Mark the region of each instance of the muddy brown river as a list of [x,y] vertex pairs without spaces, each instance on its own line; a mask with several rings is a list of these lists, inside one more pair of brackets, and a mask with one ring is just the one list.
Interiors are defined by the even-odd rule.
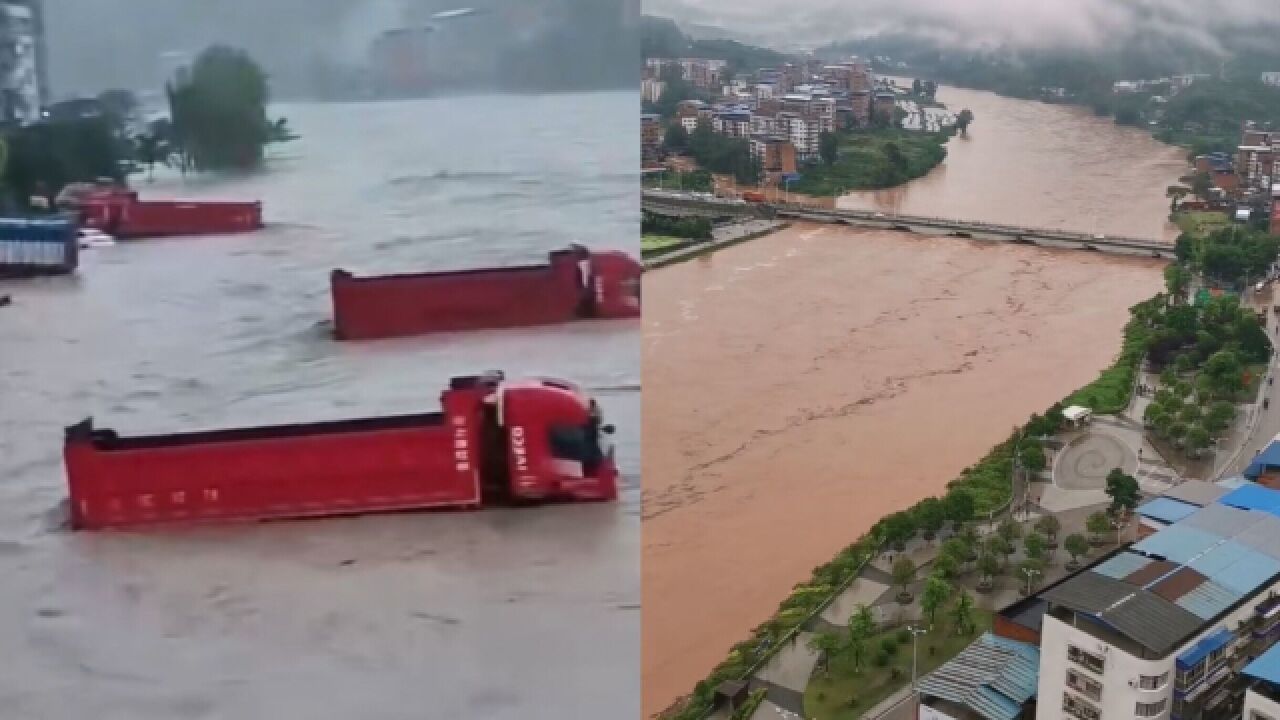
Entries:
[[[798,225],[778,234],[645,275],[642,624],[643,708],[650,716],[687,691],[786,596],[790,588],[885,515],[945,490],[945,484],[1028,417],[1094,378],[1118,350],[1127,308],[1162,287],[1160,262],[829,226]],[[842,205],[1083,231],[1173,239],[1164,191],[1183,171],[1182,152],[1079,110],[943,87],[939,97],[954,111],[969,106],[976,118],[968,136],[954,139],[946,165],[904,188],[841,198]]]

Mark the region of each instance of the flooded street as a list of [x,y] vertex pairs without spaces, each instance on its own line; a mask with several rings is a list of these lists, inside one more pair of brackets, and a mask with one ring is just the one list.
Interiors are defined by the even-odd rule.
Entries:
[[[731,647],[773,612],[791,588],[883,516],[945,490],[945,485],[1026,419],[1097,376],[1119,349],[1127,307],[1156,293],[1163,283],[1157,261],[801,223],[783,232],[645,275],[645,441],[643,607],[644,713],[656,713],[703,678]],[[956,111],[968,105],[976,115],[969,139],[955,139],[945,167],[903,189],[843,198],[841,203],[914,213],[1091,231],[1095,214],[1099,232],[1168,237],[1164,190],[1181,173],[1180,152],[1076,110],[945,88],[938,95]]]
[[[101,720],[290,717],[387,720],[430,717],[543,718],[634,716],[624,705],[637,695],[640,424],[639,326],[621,322],[340,345],[329,338],[329,269],[380,272],[536,262],[571,241],[637,253],[639,151],[635,142],[634,92],[530,97],[478,97],[395,103],[280,107],[303,139],[275,149],[268,173],[241,179],[134,179],[144,197],[263,199],[268,229],[246,236],[147,241],[85,251],[78,277],[0,284],[14,304],[0,313],[0,646],[6,648],[0,700],[6,719],[71,720],[91,707]],[[56,528],[66,487],[61,462],[62,428],[92,414],[97,424],[132,434],[433,411],[450,376],[490,369],[566,377],[594,390],[616,435],[626,486],[620,503],[451,514],[414,514],[231,527],[164,534],[71,534]]]

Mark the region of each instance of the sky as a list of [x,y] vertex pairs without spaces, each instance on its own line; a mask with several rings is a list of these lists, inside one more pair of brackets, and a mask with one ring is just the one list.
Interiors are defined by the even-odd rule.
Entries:
[[[396,27],[431,24],[430,16],[436,12],[469,7],[490,11],[485,16],[502,16],[500,36],[491,37],[496,48],[565,25],[590,36],[592,28],[621,13],[620,7],[638,5],[637,0],[44,0],[51,84],[56,98],[96,92],[109,87],[162,90],[165,78],[159,56],[168,50],[195,54],[212,43],[230,44],[246,50],[267,69],[276,88],[305,85],[319,57],[343,63],[364,63],[370,43],[381,32]],[[629,70],[635,59],[618,57],[608,59]]]
[[1280,24],[1280,0],[645,0],[644,12],[672,18],[679,22],[718,26],[786,50],[808,49],[833,41],[846,40],[891,31],[913,31],[949,46],[971,47],[992,46],[1092,49],[1117,41],[1139,29],[1190,40],[1207,49],[1221,50],[1219,37],[1234,29]]

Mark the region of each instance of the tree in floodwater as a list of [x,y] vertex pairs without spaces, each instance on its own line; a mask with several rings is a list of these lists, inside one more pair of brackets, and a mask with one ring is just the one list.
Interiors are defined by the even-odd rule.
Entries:
[[965,108],[960,111],[956,117],[955,122],[956,129],[963,134],[967,134],[967,129],[974,119],[974,115],[971,110]]
[[202,52],[196,61],[186,82],[166,86],[173,128],[173,142],[182,159],[182,170],[241,170],[255,168],[262,163],[264,146],[272,139],[273,127],[266,115],[269,90],[265,73],[244,51],[224,46],[213,46]]
[[69,120],[40,122],[12,130],[4,137],[9,149],[4,175],[6,189],[20,205],[26,206],[33,195],[41,195],[52,201],[67,184],[78,182],[92,182],[100,178],[123,179],[123,163],[126,151],[110,120],[102,116]]

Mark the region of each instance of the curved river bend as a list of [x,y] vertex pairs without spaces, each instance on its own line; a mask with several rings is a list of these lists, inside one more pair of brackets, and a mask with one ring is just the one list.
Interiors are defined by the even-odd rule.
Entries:
[[[883,516],[943,491],[947,483],[1028,417],[1093,379],[1115,356],[1129,307],[1162,287],[1160,264],[1152,261],[827,226],[794,226],[787,231],[645,275],[643,657],[644,713],[650,716],[693,687],[750,629],[770,615],[792,587]],[[1002,98],[989,94],[943,87],[939,97],[954,111],[969,106],[976,118],[967,137],[953,138],[945,165],[904,188],[841,197],[844,206],[1169,239],[1174,237],[1163,190],[1183,171],[1182,152],[1077,109]]]

